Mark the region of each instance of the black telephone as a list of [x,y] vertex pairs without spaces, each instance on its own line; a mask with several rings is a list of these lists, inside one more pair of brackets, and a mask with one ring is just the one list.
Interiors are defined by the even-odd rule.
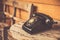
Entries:
[[54,22],[52,18],[49,16],[42,13],[36,13],[32,14],[32,17],[27,21],[26,21],[22,27],[22,29],[31,34],[34,34],[39,32],[44,31],[47,29],[51,29]]

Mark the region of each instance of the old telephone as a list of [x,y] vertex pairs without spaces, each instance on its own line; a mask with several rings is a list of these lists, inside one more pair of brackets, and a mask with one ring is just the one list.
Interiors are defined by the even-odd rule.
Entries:
[[33,34],[44,31],[48,29],[51,29],[53,24],[54,24],[54,20],[49,16],[45,14],[41,13],[36,13],[32,14],[32,17],[27,21],[26,21],[22,27],[22,29],[31,34]]

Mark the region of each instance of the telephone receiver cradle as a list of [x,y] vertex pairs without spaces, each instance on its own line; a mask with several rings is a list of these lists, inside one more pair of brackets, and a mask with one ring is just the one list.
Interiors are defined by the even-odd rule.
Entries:
[[35,34],[41,32],[42,32],[48,29],[48,30],[51,29],[53,24],[55,23],[53,19],[48,15],[41,13],[34,13],[30,16],[32,17],[29,19],[23,24],[22,29],[30,34]]

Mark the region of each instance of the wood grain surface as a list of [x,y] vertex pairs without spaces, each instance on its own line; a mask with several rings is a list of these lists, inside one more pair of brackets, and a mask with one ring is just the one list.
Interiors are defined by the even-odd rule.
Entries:
[[[22,25],[25,23],[20,22],[11,26],[10,31],[12,34],[11,34],[13,38],[17,39],[18,40],[58,40],[60,37],[60,24],[59,26],[57,25],[56,25],[51,29],[44,32],[39,33],[34,35],[31,35],[26,32],[23,30],[22,29]],[[59,20],[59,22],[60,22],[60,21]]]

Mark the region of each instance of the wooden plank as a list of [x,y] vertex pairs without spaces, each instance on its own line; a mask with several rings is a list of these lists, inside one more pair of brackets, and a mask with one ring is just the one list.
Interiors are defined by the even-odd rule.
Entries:
[[5,15],[10,17],[10,18],[14,17],[7,12],[4,12]]
[[60,6],[49,5],[41,4],[36,4],[36,3],[33,5],[37,6],[37,11],[41,13],[43,13],[52,17],[53,19],[60,20]]
[[21,10],[17,8],[16,11],[16,17],[21,18]]
[[21,12],[21,19],[26,20],[28,20],[30,17],[30,13],[29,13],[22,11]]
[[8,1],[4,3],[7,5],[8,5],[19,8],[23,10],[25,10],[29,12],[31,8],[32,3],[31,5],[31,3],[22,2],[15,0],[17,1]]
[[13,3],[12,5],[13,1],[14,0],[10,1],[12,0],[8,0],[4,2],[6,3],[4,4],[8,5],[13,6]]
[[13,17],[14,13],[14,7],[10,6],[9,5],[9,9],[10,13],[8,14],[11,14]]
[[55,5],[59,5],[60,7],[60,0],[36,0],[38,1],[34,0],[17,0],[20,1],[25,2],[36,3],[44,4]]
[[15,4],[16,7],[27,11],[28,12],[30,12],[32,4],[31,3],[21,2],[18,1],[16,6]]
[[[19,17],[14,17],[10,14],[6,12],[4,12],[5,15],[10,17],[11,18],[12,18],[17,21],[20,21],[24,19],[17,18]],[[25,21],[26,20],[24,20],[24,21]]]

